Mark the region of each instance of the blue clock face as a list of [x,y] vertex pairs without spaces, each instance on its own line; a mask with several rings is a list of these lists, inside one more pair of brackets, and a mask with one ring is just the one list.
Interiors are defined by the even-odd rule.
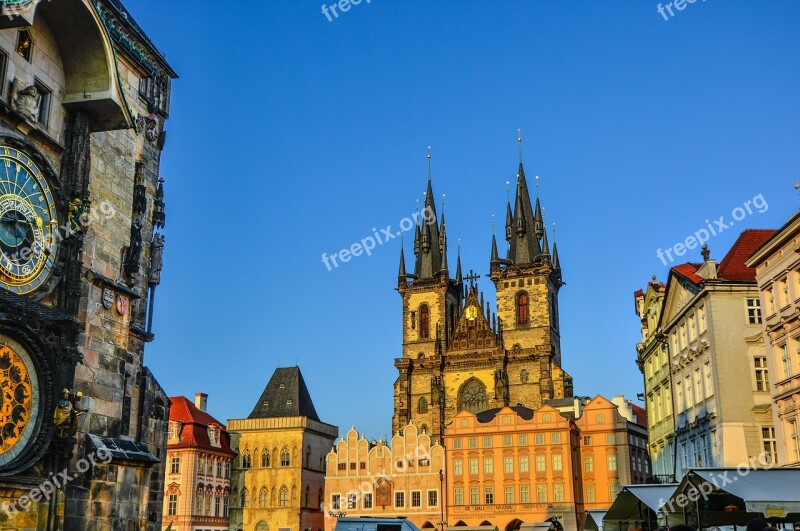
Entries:
[[58,227],[57,214],[52,192],[42,172],[32,159],[20,150],[0,145],[0,288],[19,294],[30,293],[41,287],[52,272],[56,259],[58,240]]

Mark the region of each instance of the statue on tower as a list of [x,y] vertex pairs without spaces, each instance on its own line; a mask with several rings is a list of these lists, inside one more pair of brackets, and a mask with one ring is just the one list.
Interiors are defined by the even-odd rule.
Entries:
[[498,368],[495,372],[495,400],[502,401],[505,406],[509,403],[509,383],[507,374],[504,370]]

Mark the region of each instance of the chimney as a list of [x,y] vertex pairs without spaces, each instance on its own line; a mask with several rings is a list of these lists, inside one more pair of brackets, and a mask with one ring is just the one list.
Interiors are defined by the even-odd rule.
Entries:
[[201,411],[206,413],[208,395],[204,393],[195,393],[195,406]]

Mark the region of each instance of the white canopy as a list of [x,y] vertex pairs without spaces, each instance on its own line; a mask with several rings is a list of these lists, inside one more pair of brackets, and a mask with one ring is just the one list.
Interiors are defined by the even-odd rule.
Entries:
[[608,510],[587,510],[587,519],[584,528],[588,530],[593,530],[602,531],[603,527],[603,520]]
[[658,515],[663,506],[669,501],[678,486],[677,484],[646,484],[644,485],[630,485],[623,487],[603,519],[606,522],[612,521],[616,522],[623,521],[639,521],[648,518],[640,510],[642,504]]
[[[680,486],[684,488],[687,481],[697,478],[719,490],[726,492],[744,501],[747,512],[754,513],[761,513],[768,517],[782,518],[791,513],[800,513],[800,469],[779,469],[740,470],[734,469],[691,469]],[[698,485],[696,481],[691,483]]]

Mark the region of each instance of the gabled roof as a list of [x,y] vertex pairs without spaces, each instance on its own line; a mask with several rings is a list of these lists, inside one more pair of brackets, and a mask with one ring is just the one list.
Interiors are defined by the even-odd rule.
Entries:
[[[182,424],[178,443],[168,443],[168,449],[181,448],[200,448],[223,452],[233,455],[230,445],[229,435],[225,429],[225,425],[207,413],[198,409],[192,401],[182,396],[170,397],[171,406],[170,411],[170,421]],[[212,445],[209,436],[209,426],[218,426],[220,430],[220,442],[219,446]]]
[[684,263],[686,264],[681,264],[672,268],[672,271],[683,277],[687,280],[695,284],[699,285],[704,279],[695,273],[703,265],[696,263]]
[[298,366],[276,369],[258,401],[248,418],[299,417],[306,417],[315,421],[320,422],[312,400]]
[[755,282],[756,278],[756,270],[745,265],[746,261],[753,253],[758,248],[770,238],[776,231],[772,229],[750,229],[743,232],[734,244],[728,253],[719,264],[718,275],[722,279],[734,281]]

